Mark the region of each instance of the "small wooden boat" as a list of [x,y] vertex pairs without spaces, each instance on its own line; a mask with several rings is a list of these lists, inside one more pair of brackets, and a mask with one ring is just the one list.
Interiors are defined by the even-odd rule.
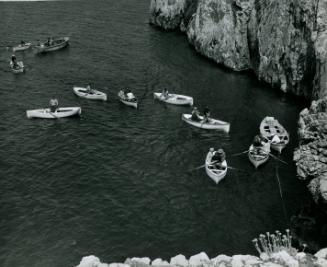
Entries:
[[258,149],[251,145],[248,152],[248,157],[250,161],[254,166],[256,169],[261,165],[268,161],[269,157],[269,152],[263,149]]
[[278,120],[273,117],[265,117],[262,121],[260,125],[260,132],[262,136],[268,139],[271,145],[271,148],[281,153],[282,149],[289,143],[289,135],[287,131],[285,129],[278,121]]
[[52,119],[57,119],[66,117],[77,116],[81,114],[81,108],[79,107],[61,107],[63,108],[58,108],[55,112],[51,112],[49,108],[44,109],[28,110],[26,112],[27,118],[33,118]]
[[126,105],[129,106],[136,108],[137,108],[138,104],[137,98],[135,97],[131,99],[128,99],[125,95],[123,91],[122,90],[118,92],[118,97],[120,101],[121,102]]
[[228,133],[230,130],[230,123],[223,121],[215,119],[210,118],[209,121],[210,122],[204,122],[204,118],[203,116],[199,116],[199,119],[200,117],[201,121],[195,121],[191,119],[193,115],[189,114],[182,114],[182,120],[189,124],[199,128],[206,129],[211,129],[220,130],[224,131]]
[[20,44],[16,46],[13,47],[13,52],[24,51],[28,49],[32,46],[32,43],[23,43],[25,44]]
[[80,87],[73,87],[73,90],[76,95],[82,98],[84,98],[92,100],[101,100],[106,101],[107,99],[107,95],[104,93],[94,89],[90,90],[92,91],[90,93],[86,88]]
[[52,41],[51,43],[45,42],[39,45],[36,45],[35,48],[37,51],[37,53],[45,53],[59,50],[64,48],[68,46],[69,44],[69,37],[61,37],[63,38],[59,38]]
[[10,67],[13,73],[17,74],[19,73],[23,73],[25,69],[24,70],[24,65],[22,61],[18,61],[17,64],[17,66],[14,66],[14,64],[11,60],[10,62]]
[[221,164],[223,168],[221,169],[217,168],[217,166],[213,163],[212,162],[212,158],[215,152],[217,151],[210,152],[212,151],[209,151],[206,157],[205,163],[205,167],[207,175],[217,184],[226,176],[228,168],[227,162],[225,159]]
[[169,104],[180,105],[188,105],[192,106],[193,104],[193,98],[188,96],[175,94],[168,94],[168,95],[167,99],[162,93],[154,93],[154,99],[158,99],[158,100]]

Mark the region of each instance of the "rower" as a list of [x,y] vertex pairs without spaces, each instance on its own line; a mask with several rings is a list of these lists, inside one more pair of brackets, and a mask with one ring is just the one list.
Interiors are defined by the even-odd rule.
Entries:
[[223,149],[221,148],[217,150],[218,151],[213,152],[213,157],[211,158],[211,162],[216,162],[214,163],[216,168],[219,169],[224,169],[223,162],[225,161],[226,157],[226,155]]
[[197,107],[194,107],[192,111],[192,115],[191,119],[194,121],[201,121],[200,115],[198,110]]
[[25,41],[21,40],[21,46],[24,46],[26,44]]
[[15,68],[19,67],[17,61],[17,60],[15,55],[12,55],[11,60],[11,64],[13,68]]
[[86,90],[88,94],[92,94],[93,93],[93,89],[91,87],[89,83],[86,88]]
[[50,99],[49,103],[50,111],[50,112],[54,113],[58,108],[58,100],[54,98],[55,99]]
[[270,152],[270,145],[268,141],[263,137],[260,135],[256,135],[254,138],[253,143],[250,148],[250,151],[253,151],[259,154],[263,152],[265,154]]
[[204,109],[203,113],[204,115],[204,122],[209,122],[210,120],[210,110],[207,105]]
[[169,97],[169,94],[167,89],[165,88],[162,93],[161,96],[166,99],[170,98]]

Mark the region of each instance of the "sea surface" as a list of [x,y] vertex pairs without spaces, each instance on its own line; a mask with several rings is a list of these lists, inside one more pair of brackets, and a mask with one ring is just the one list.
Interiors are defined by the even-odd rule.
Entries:
[[[164,32],[148,24],[149,1],[133,0],[97,0],[23,3],[0,3],[0,233],[0,267],[39,267],[76,266],[82,257],[93,254],[105,262],[124,261],[127,257],[144,256],[167,259],[180,253],[189,256],[204,251],[210,256],[255,253],[251,240],[263,232],[287,229],[290,218],[308,197],[306,188],[296,177],[295,167],[292,161],[292,153],[297,144],[296,128],[298,113],[305,105],[300,100],[283,94],[258,81],[252,74],[230,72],[196,53],[181,33]],[[231,155],[247,150],[265,115],[275,116],[290,131],[291,141],[280,157],[288,166],[272,159],[256,172],[245,155],[237,156]],[[166,105],[153,100],[153,92],[162,91],[163,87],[172,92],[193,96],[197,107],[209,106],[213,117],[231,122],[231,133],[201,130],[190,126],[181,121],[181,114],[191,112],[190,108]],[[8,64],[12,52],[6,48],[23,41],[45,40],[49,36],[69,36],[71,40],[69,48],[51,54],[37,55],[31,50],[15,55],[26,64],[26,73],[21,75],[11,74]],[[26,118],[26,110],[46,107],[52,97],[58,98],[60,106],[82,106],[81,118],[53,120],[30,120]],[[193,169],[203,164],[209,147],[226,149],[228,164],[238,170],[228,170],[227,176],[217,185],[207,176],[204,169]],[[108,94],[108,102],[94,102],[79,98],[72,93],[73,86],[86,86],[89,82],[96,88]],[[118,102],[116,94],[121,88],[129,88],[139,97],[139,109],[135,110]],[[276,171],[282,187],[283,202],[279,190]]]

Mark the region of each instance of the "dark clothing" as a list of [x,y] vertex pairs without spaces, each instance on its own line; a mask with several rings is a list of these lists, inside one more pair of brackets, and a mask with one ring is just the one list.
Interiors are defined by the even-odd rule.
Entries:
[[216,162],[221,163],[226,159],[226,155],[224,151],[220,153],[219,153],[216,151],[213,156],[211,160],[212,161],[218,161]]
[[198,111],[192,111],[192,115],[191,119],[194,121],[201,121],[200,117],[199,119],[199,115]]

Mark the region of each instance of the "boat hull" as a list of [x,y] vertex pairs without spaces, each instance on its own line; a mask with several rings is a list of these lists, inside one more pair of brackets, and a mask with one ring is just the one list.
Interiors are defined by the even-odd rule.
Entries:
[[80,87],[74,87],[73,90],[76,95],[82,98],[93,100],[99,100],[106,101],[107,99],[107,95],[104,93],[96,90],[92,90],[92,93],[88,93],[86,88]]
[[35,45],[35,49],[37,50],[37,53],[44,53],[56,51],[64,48],[68,46],[69,44],[69,37],[65,37],[61,38],[54,41],[61,41],[59,40],[63,41],[59,43],[54,45],[48,46],[44,44],[46,43],[36,46]]
[[166,98],[160,93],[153,93],[154,99],[158,99],[158,100],[169,104],[180,105],[188,105],[192,106],[193,104],[193,98],[188,96],[175,94],[169,94],[169,96],[170,97]]
[[10,62],[10,66],[13,73],[16,74],[23,73],[25,70],[24,65],[22,61],[18,61],[20,62],[17,62],[17,64],[19,67],[20,68],[15,68],[14,69],[13,64],[14,63]]
[[220,170],[216,169],[212,166],[210,166],[211,162],[212,154],[210,151],[206,156],[205,165],[206,174],[217,184],[225,177],[227,173],[228,167],[226,160],[221,164],[226,167],[224,170]]
[[118,95],[119,101],[124,104],[131,107],[136,108],[138,107],[138,103],[136,99],[128,100],[126,100],[121,92],[119,92]]
[[[270,144],[271,144],[271,148],[280,153],[282,152],[282,151],[286,146],[289,142],[289,135],[288,133],[282,125],[277,120],[272,117],[265,117],[262,121],[260,125],[260,132],[262,136],[269,140]],[[274,142],[272,138],[277,135],[280,141],[278,142]]]
[[79,107],[66,107],[64,108],[59,108],[54,112],[50,112],[50,109],[48,108],[44,109],[28,110],[27,109],[26,114],[27,118],[32,118],[51,119],[56,119],[74,116],[79,116],[81,113],[81,108]]
[[18,52],[28,50],[31,46],[33,44],[29,43],[25,43],[25,45],[20,45],[13,47],[13,52]]
[[248,152],[248,157],[250,161],[256,169],[261,165],[267,162],[269,158],[269,154],[263,155],[258,155],[254,153],[251,151]]
[[[182,114],[182,120],[191,125],[199,128],[211,130],[219,130],[224,131],[227,133],[229,133],[230,129],[230,124],[227,122],[219,120],[214,119],[210,119],[210,123],[205,123],[202,121],[194,121],[191,119],[192,115],[190,114]],[[201,116],[200,117],[203,121],[203,117]]]

